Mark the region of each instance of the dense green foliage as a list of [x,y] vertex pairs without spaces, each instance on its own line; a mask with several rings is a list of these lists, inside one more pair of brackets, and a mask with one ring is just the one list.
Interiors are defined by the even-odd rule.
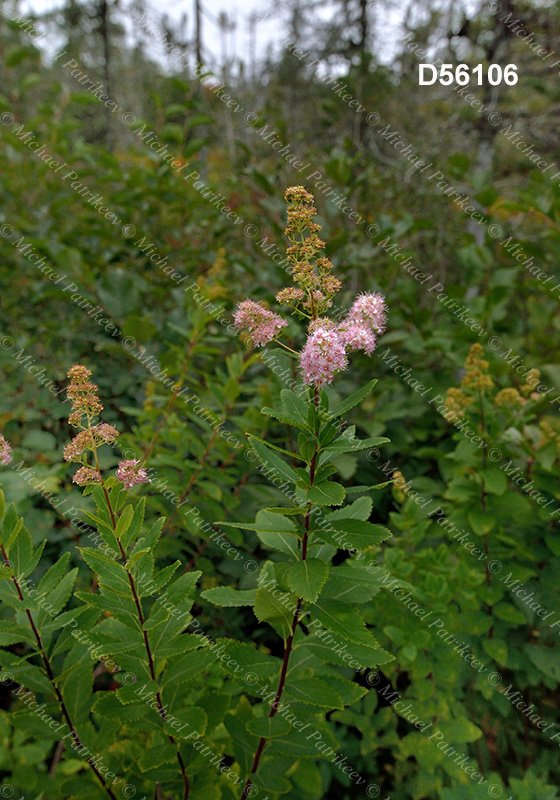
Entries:
[[[267,742],[252,786],[256,797],[287,800],[376,796],[393,800],[555,800],[559,783],[560,186],[501,131],[509,123],[547,162],[559,162],[557,72],[485,7],[468,21],[426,5],[422,19],[407,19],[410,41],[398,40],[391,64],[378,64],[371,42],[350,46],[356,29],[335,15],[330,27],[294,11],[285,32],[291,45],[248,74],[200,79],[190,67],[169,59],[164,70],[141,45],[129,46],[125,30],[132,17],[115,15],[110,27],[110,95],[118,112],[106,106],[78,79],[107,80],[93,14],[70,3],[66,12],[35,22],[50,46],[35,42],[14,11],[0,19],[0,431],[14,446],[14,460],[1,473],[3,567],[0,569],[0,795],[46,800],[115,797],[240,800],[256,749],[263,737]],[[388,298],[389,323],[378,350],[355,357],[317,403],[303,391],[296,360],[278,348],[249,350],[237,336],[231,320],[236,303],[247,296],[270,303],[286,281],[283,189],[296,182],[315,194],[328,255],[344,280],[333,314],[359,291],[382,292]],[[127,493],[110,477],[107,483],[116,531],[102,490],[81,492],[61,454],[70,434],[65,388],[68,368],[82,362],[93,372],[104,405],[103,420],[124,432],[114,447],[98,451],[103,472],[112,472],[122,458],[145,458],[152,482]],[[519,63],[520,82],[489,97],[485,87],[471,89],[491,112],[482,114],[455,91],[417,86],[417,50],[427,49],[426,60]],[[559,30],[559,10],[521,2],[515,12],[546,50]],[[308,501],[337,532],[311,529],[310,563],[304,571],[299,553],[305,535],[299,513]],[[321,76],[327,73],[335,55],[336,74],[366,111],[357,113]],[[268,717],[281,675],[286,645],[292,647],[283,701],[290,711]],[[294,605],[333,637],[328,648],[303,624],[292,630]],[[309,478],[314,452],[322,455],[320,491]],[[291,345],[300,348],[301,331],[295,322],[288,329]],[[353,654],[352,665],[333,650],[332,640]],[[337,3],[337,15],[360,3]],[[317,57],[326,73],[305,66]]]

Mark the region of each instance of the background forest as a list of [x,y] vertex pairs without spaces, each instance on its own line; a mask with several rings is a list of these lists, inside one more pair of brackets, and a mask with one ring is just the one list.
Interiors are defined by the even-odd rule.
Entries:
[[[275,306],[274,296],[286,284],[285,189],[300,184],[314,195],[327,251],[343,284],[333,312],[348,307],[357,292],[380,292],[387,297],[388,327],[371,359],[360,353],[328,392],[335,403],[375,378],[377,387],[347,414],[361,437],[386,437],[389,442],[335,459],[346,492],[370,486],[364,518],[388,526],[393,538],[368,553],[380,566],[368,585],[350,587],[387,658],[374,670],[345,674],[358,688],[323,722],[334,746],[367,782],[367,792],[306,740],[298,752],[287,749],[261,778],[270,798],[347,800],[367,796],[405,800],[552,800],[559,797],[560,473],[560,3],[422,1],[402,7],[390,0],[284,0],[248,17],[245,48],[229,46],[233,20],[212,2],[194,3],[193,26],[177,25],[154,3],[68,1],[56,11],[30,15],[11,2],[0,4],[0,365],[2,377],[1,431],[14,447],[14,460],[0,474],[6,501],[15,503],[35,546],[47,539],[38,576],[62,559],[82,595],[95,589],[79,547],[89,545],[87,519],[78,509],[94,512],[93,500],[72,483],[73,468],[61,457],[68,438],[67,370],[85,363],[100,389],[105,421],[123,431],[118,450],[100,450],[101,467],[112,470],[121,458],[145,458],[152,482],[131,492],[146,499],[146,521],[167,518],[155,553],[162,568],[176,561],[201,572],[192,613],[211,638],[255,643],[260,657],[281,655],[276,635],[247,609],[225,600],[217,608],[202,595],[219,587],[252,590],[260,564],[287,558],[281,551],[271,555],[256,532],[217,524],[252,521],[259,510],[282,506],[283,494],[252,461],[248,433],[284,448],[287,426],[259,411],[298,383],[297,362],[280,348],[250,349],[232,325],[236,305],[246,297]],[[0,688],[0,795],[28,798],[105,797],[83,761],[27,711],[11,683]],[[137,797],[180,798],[180,792],[154,784],[157,761],[132,734],[139,717],[119,715],[98,697],[119,690],[118,678],[90,659],[70,678],[90,694],[73,712],[94,730],[91,708],[105,709],[114,743],[110,750]],[[202,705],[213,722],[204,734],[233,764],[252,748],[232,724],[251,712],[244,682],[222,674],[210,658],[191,675],[214,692]],[[418,63],[516,64],[518,83],[418,86]],[[10,600],[0,587],[0,665],[36,693],[44,690],[13,665],[26,651],[11,626]],[[393,705],[396,692],[488,781],[481,786]],[[235,800],[236,794],[211,771],[202,769],[192,785],[190,800]],[[216,47],[204,38],[209,14],[217,24]],[[260,38],[264,18],[276,34],[267,46]],[[298,429],[288,426],[291,452],[297,447]],[[255,658],[255,673],[269,676],[266,663]],[[408,606],[413,601],[432,616],[423,618]]]

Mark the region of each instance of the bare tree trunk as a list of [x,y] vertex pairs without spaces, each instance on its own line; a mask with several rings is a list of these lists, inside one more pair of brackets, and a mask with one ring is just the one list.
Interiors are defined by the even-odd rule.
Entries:
[[199,66],[202,64],[202,38],[201,19],[201,15],[200,0],[195,0],[195,38],[196,58]]
[[[113,99],[110,69],[110,61],[111,57],[110,50],[109,21],[109,8],[107,0],[101,0],[98,12],[98,16],[100,21],[99,30],[103,43],[103,54],[104,62],[103,67],[106,92],[109,98]],[[105,105],[105,118],[106,124],[105,135],[106,147],[112,153],[114,143],[113,136],[111,114],[111,110]]]

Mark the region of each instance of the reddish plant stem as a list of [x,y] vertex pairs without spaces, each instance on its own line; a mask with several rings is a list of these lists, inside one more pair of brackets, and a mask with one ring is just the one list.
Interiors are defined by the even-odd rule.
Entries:
[[[71,720],[68,710],[59,688],[57,686],[50,662],[47,656],[43,645],[41,636],[36,626],[31,613],[30,609],[24,609],[34,636],[49,681],[55,693],[63,715],[72,735],[74,741],[78,746],[79,750],[83,748],[75,727]],[[112,800],[118,800],[95,765],[88,761],[88,763],[101,783],[104,789]],[[11,578],[19,597],[20,601],[25,602],[25,599],[18,581],[14,573]],[[5,564],[10,567],[10,563],[4,546],[0,545],[1,554]]]
[[[123,566],[127,575],[136,607],[139,621],[141,625],[144,643],[149,665],[150,674],[153,681],[157,682],[154,662],[147,632],[144,627],[145,621],[140,600],[135,583],[134,577],[127,567],[127,556],[120,539],[117,539],[118,546],[124,563]],[[188,800],[189,794],[189,780],[186,772],[186,768],[175,738],[171,734],[166,733],[168,739],[171,744],[177,748],[177,758],[181,771],[184,789],[183,800]],[[111,517],[113,529],[116,529],[116,520],[104,482],[102,481],[102,486],[109,512]],[[164,722],[166,717],[159,687],[155,693],[159,714]]]
[[[284,689],[294,639],[302,606],[302,598],[298,598],[297,606],[294,612],[290,633],[286,642],[279,682],[275,698],[267,718],[272,719],[277,713]],[[241,800],[246,800],[249,796],[249,791],[252,784],[251,776],[256,773],[267,741],[266,737],[261,737],[256,749],[249,776],[245,784]],[[308,503],[308,508],[305,516],[304,525],[305,531],[302,542],[301,561],[307,560],[308,541],[311,515],[311,503]],[[313,486],[315,477],[317,460],[319,450],[317,441],[314,454],[310,463],[310,486]],[[319,403],[319,393],[315,388],[314,401],[317,408]]]

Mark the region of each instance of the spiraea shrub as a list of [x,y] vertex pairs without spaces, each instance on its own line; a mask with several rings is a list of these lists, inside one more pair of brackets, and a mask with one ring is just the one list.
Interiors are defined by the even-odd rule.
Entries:
[[[368,694],[367,673],[393,657],[380,645],[363,613],[380,592],[375,556],[391,534],[387,528],[369,521],[372,513],[371,486],[346,487],[335,478],[342,457],[389,441],[381,437],[359,438],[343,417],[372,393],[376,380],[369,380],[347,398],[333,400],[327,389],[341,371],[349,369],[349,354],[360,349],[370,356],[385,328],[386,304],[380,294],[360,294],[347,312],[328,315],[340,285],[319,237],[312,197],[300,186],[288,190],[288,256],[293,285],[277,294],[277,301],[291,307],[290,321],[252,299],[240,303],[234,319],[250,349],[273,343],[285,349],[294,364],[293,388],[281,389],[278,405],[262,408],[262,431],[273,426],[275,444],[253,433],[243,440],[244,453],[265,499],[252,522],[208,519],[207,539],[217,524],[225,537],[244,531],[249,543],[241,553],[248,566],[236,584],[196,569],[196,557],[187,563],[160,556],[164,517],[145,510],[150,493],[150,457],[161,432],[141,458],[123,458],[112,476],[102,467],[99,452],[115,445],[120,431],[102,420],[103,408],[91,371],[82,364],[69,368],[70,425],[77,431],[64,450],[64,460],[78,465],[72,481],[84,490],[83,518],[91,530],[78,549],[88,572],[69,567],[69,552],[45,570],[41,559],[44,543],[36,545],[14,505],[2,502],[1,663],[7,710],[0,715],[4,752],[5,787],[42,797],[141,797],[172,798],[322,797],[329,786],[367,787],[371,778],[344,755],[333,713],[355,706]],[[239,609],[247,636],[216,635],[225,609]],[[12,459],[11,445],[2,437],[1,458],[5,465]],[[265,502],[271,491],[281,499],[275,507]],[[199,619],[210,620],[212,631],[205,630]]]
[[[149,383],[138,406],[125,409],[134,425],[126,432],[83,362],[68,369],[71,436],[58,460],[72,469],[74,527],[52,530],[36,521],[60,505],[50,483],[38,490],[50,509],[19,509],[0,495],[0,795],[38,800],[149,798],[156,800],[321,800],[381,797],[393,800],[476,800],[501,796],[517,800],[555,800],[559,730],[553,701],[560,675],[555,650],[560,620],[557,605],[560,428],[546,401],[549,388],[535,368],[514,381],[504,379],[505,368],[479,343],[458,347],[456,377],[425,407],[432,431],[413,449],[409,442],[418,432],[376,384],[375,373],[389,364],[375,352],[387,329],[388,303],[374,290],[338,305],[343,288],[321,237],[312,195],[299,185],[287,191],[288,284],[267,301],[248,298],[238,303],[231,328],[239,333],[239,350],[222,355],[213,312],[199,306],[177,330],[163,361],[176,384]],[[18,448],[0,434],[0,463],[22,476]],[[224,295],[215,273],[195,291]],[[395,438],[409,448],[401,456]]]

